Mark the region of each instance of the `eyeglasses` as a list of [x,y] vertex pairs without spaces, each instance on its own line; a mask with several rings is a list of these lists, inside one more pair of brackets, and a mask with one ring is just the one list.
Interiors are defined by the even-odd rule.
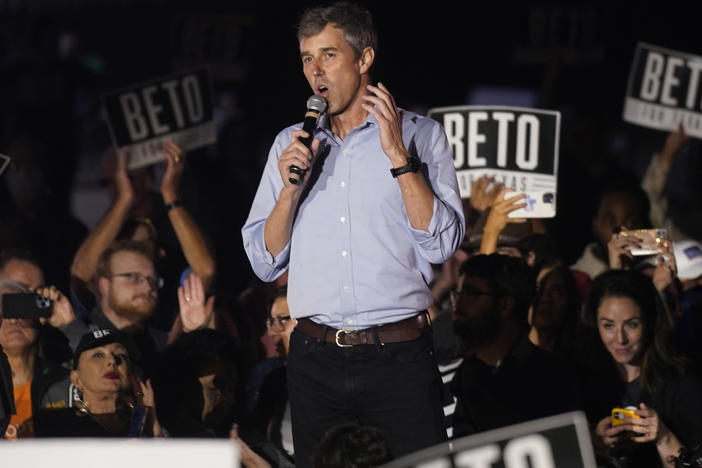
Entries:
[[138,272],[125,272],[127,273],[113,274],[108,276],[113,277],[121,277],[126,279],[129,284],[133,285],[137,285],[142,284],[143,281],[146,280],[152,289],[159,289],[163,287],[164,283],[163,278],[159,277],[146,276]]
[[274,317],[269,317],[266,321],[266,325],[269,329],[275,326],[279,330],[283,330],[288,321],[291,319],[291,316],[287,315],[283,316],[272,318]]
[[500,294],[490,291],[484,291],[474,288],[468,287],[464,287],[459,291],[455,289],[450,291],[450,299],[453,304],[457,303],[457,302],[460,297],[473,298],[479,296],[500,296]]

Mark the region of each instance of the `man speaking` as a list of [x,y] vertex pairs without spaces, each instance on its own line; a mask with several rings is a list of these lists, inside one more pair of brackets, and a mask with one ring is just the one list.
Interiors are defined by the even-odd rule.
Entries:
[[[457,249],[465,234],[465,224],[452,156],[443,128],[432,120],[398,108],[388,88],[380,83],[372,84],[370,74],[377,48],[377,36],[369,11],[347,2],[305,11],[297,28],[302,68],[313,93],[326,99],[327,107],[311,136],[298,124],[281,131],[275,139],[247,221],[242,230],[244,246],[254,271],[263,281],[271,281],[289,269],[288,298],[291,316],[299,321],[291,336],[288,376],[296,466],[309,466],[309,454],[330,427],[355,421],[382,430],[395,457],[438,443],[446,439],[440,397],[440,379],[433,355],[433,344],[426,310],[431,304],[432,264],[443,263]],[[309,148],[300,139],[312,136]]]

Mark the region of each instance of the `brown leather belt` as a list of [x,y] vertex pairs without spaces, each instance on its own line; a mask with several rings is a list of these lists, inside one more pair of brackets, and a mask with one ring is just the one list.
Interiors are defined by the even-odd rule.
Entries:
[[318,340],[336,344],[341,347],[347,347],[359,345],[380,344],[411,341],[420,337],[422,329],[429,325],[429,321],[427,311],[422,311],[417,315],[404,320],[383,325],[371,327],[363,330],[344,329],[340,330],[318,324],[307,318],[302,318],[298,320],[296,328],[308,335]]

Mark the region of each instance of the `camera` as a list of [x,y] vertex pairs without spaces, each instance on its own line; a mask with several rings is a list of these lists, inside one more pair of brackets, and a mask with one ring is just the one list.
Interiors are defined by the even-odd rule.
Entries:
[[21,319],[35,319],[43,317],[48,318],[51,314],[52,300],[44,296],[34,293],[27,294],[15,293],[7,293],[2,296],[2,317],[8,319],[12,318]]

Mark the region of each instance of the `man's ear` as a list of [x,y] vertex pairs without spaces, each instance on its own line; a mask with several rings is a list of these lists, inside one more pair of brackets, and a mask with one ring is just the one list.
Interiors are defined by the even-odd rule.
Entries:
[[106,277],[99,277],[97,280],[98,292],[100,296],[101,297],[105,297],[107,294],[109,290],[110,285],[109,282],[110,280]]
[[375,53],[374,49],[371,47],[366,47],[361,53],[358,61],[359,65],[359,70],[362,75],[368,73],[374,61]]

